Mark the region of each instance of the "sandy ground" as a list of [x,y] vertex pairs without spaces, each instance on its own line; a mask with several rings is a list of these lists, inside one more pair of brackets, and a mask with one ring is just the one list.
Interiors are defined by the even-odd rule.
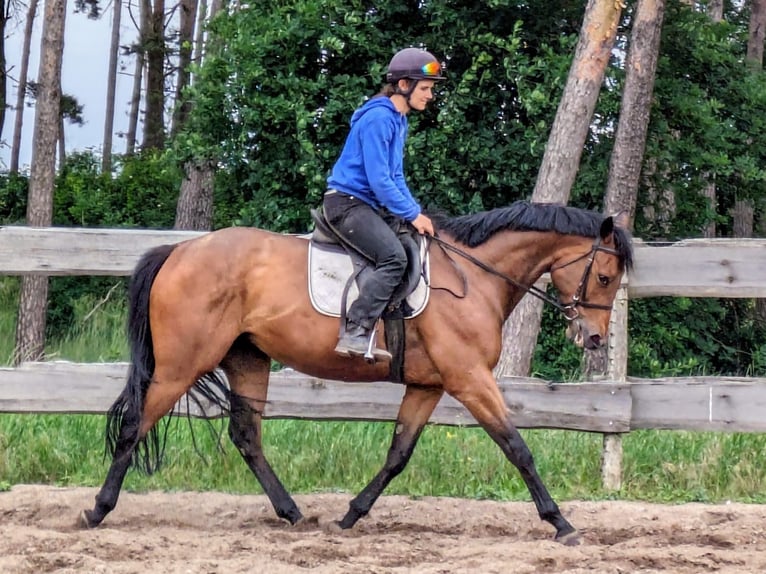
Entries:
[[553,528],[538,519],[532,503],[507,503],[439,498],[412,499],[398,496],[382,496],[370,514],[349,531],[337,532],[327,526],[344,514],[351,496],[340,494],[303,495],[294,497],[308,520],[295,528],[276,518],[266,497],[194,492],[134,494],[123,492],[117,507],[96,530],[82,530],[75,526],[80,510],[91,507],[97,489],[20,485],[0,494],[0,573],[156,573],[201,574],[226,573],[432,573],[599,573],[670,572],[678,574],[766,572],[766,506],[737,504],[715,505],[691,504],[674,506],[619,502],[562,502],[562,512],[584,534],[578,547],[565,547],[553,541]]

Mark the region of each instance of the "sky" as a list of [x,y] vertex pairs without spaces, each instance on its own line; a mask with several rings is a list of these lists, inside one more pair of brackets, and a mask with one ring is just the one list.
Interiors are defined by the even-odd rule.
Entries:
[[[101,150],[103,139],[111,23],[113,15],[112,3],[105,4],[100,19],[91,21],[85,14],[74,13],[74,1],[69,0],[67,7],[64,50],[62,65],[62,88],[64,93],[75,97],[83,108],[84,126],[65,124],[67,152],[91,149]],[[118,70],[114,122],[113,151],[119,153],[125,152],[125,140],[115,134],[127,132],[132,84],[133,60],[122,57]],[[7,102],[14,107],[17,95],[17,85],[23,41],[24,15],[20,21],[11,21],[7,30],[6,45],[9,74]],[[28,170],[31,161],[34,120],[34,108],[26,106],[24,110],[23,132],[20,156],[20,170]],[[8,108],[0,143],[0,171],[7,169],[10,161],[10,146],[12,142],[16,110]],[[28,77],[33,80],[38,76],[41,35],[44,5],[41,0],[35,24],[35,32],[32,39]],[[124,4],[121,19],[121,45],[132,43],[136,30],[128,12],[128,6]]]

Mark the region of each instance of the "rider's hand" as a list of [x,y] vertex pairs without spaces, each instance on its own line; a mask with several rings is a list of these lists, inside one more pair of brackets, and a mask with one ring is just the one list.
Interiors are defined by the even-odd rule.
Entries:
[[430,218],[421,213],[414,219],[411,223],[420,234],[427,234],[433,236],[434,232],[433,224]]

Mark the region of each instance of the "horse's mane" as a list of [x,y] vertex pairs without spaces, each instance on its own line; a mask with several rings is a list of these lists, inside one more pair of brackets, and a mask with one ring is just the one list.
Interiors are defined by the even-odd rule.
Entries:
[[[525,201],[516,201],[509,206],[488,211],[452,217],[437,214],[431,217],[437,229],[453,236],[455,240],[470,247],[476,247],[491,238],[495,233],[506,230],[519,231],[551,231],[563,234],[597,238],[605,216],[599,213],[569,206],[545,203],[532,203]],[[630,235],[624,228],[614,227],[615,248],[627,269],[632,268],[633,258]]]

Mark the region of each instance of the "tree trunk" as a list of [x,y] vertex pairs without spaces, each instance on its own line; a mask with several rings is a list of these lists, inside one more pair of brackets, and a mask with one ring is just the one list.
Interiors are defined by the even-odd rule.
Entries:
[[26,18],[22,52],[20,64],[20,72],[18,82],[18,89],[16,103],[16,109],[13,138],[11,151],[10,168],[10,173],[18,173],[23,121],[28,74],[29,59],[33,26],[38,4],[38,0],[30,0],[27,12]]
[[189,161],[184,166],[186,176],[182,182],[176,212],[175,229],[204,231],[212,229],[214,166],[211,161],[194,162]]
[[102,174],[110,174],[112,169],[112,153],[115,106],[115,97],[117,78],[117,65],[119,57],[119,46],[122,5],[122,0],[114,0],[113,5],[113,13],[108,67],[107,88],[106,105],[104,127],[102,157]]
[[[36,106],[32,164],[30,173],[27,210],[27,226],[49,226],[52,221],[53,188],[55,175],[56,145],[59,134],[61,87],[61,68],[64,43],[64,30],[66,10],[66,0],[46,0],[45,5],[45,14],[42,34],[40,67],[38,75],[39,89]],[[41,358],[44,354],[45,326],[47,303],[48,279],[44,276],[24,276],[22,280],[16,338],[16,351],[14,355],[14,363]]]
[[[628,56],[626,62],[626,74],[615,141],[610,161],[604,204],[605,214],[614,214],[624,211],[628,212],[631,229],[634,220],[652,100],[665,6],[664,0],[638,0],[633,19]],[[588,378],[603,375],[607,366],[607,347],[584,352],[584,372]]]
[[66,153],[65,136],[64,119],[61,115],[59,119],[58,144],[58,161],[59,171],[62,171],[64,169],[66,162]]
[[750,238],[753,236],[754,222],[754,210],[753,203],[749,200],[740,200],[736,200],[731,212],[733,227],[733,234],[735,238]]
[[606,214],[614,214],[623,210],[627,211],[632,225],[634,218],[650,114],[665,6],[664,0],[639,0],[634,14],[629,49],[626,64],[626,75],[613,151],[611,155],[604,204]]
[[191,107],[191,102],[184,98],[184,91],[190,82],[190,68],[192,57],[192,49],[194,37],[194,30],[197,7],[197,0],[181,0],[180,7],[179,52],[179,63],[176,86],[175,105],[171,134],[176,136],[188,118]]
[[[766,198],[761,198],[760,203],[761,208],[759,213],[760,215],[755,231],[756,236],[761,237],[766,237]],[[755,302],[755,311],[757,320],[766,326],[766,298],[758,298]]]
[[704,197],[708,212],[712,215],[703,226],[702,231],[702,236],[706,238],[716,238],[716,225],[715,216],[717,209],[716,185],[714,177],[709,173],[707,172],[703,174],[703,179],[707,180],[708,182],[701,191],[701,195]]
[[[625,210],[628,214],[631,229],[634,221],[645,148],[665,7],[665,0],[638,0],[633,17],[632,28],[626,66],[626,74],[615,141],[610,161],[604,204],[604,213],[615,214]],[[610,325],[609,341],[606,346],[592,351],[586,350],[583,355],[583,372],[585,380],[598,380],[608,375],[612,380],[625,381],[627,374],[627,304],[627,293],[622,288],[616,298]],[[604,435],[601,464],[602,480],[605,488],[613,491],[620,490],[622,482],[622,436],[617,434],[608,433]],[[612,349],[611,362],[608,349]]]
[[0,0],[0,93],[0,141],[2,141],[2,135],[6,118],[8,81],[7,83],[7,61],[5,43],[7,24],[9,10],[5,0]]
[[210,9],[210,13],[208,21],[212,21],[219,11],[221,11],[224,7],[224,0],[211,0]]
[[[581,155],[606,68],[612,51],[621,14],[622,4],[613,0],[589,0],[572,65],[546,148],[532,197],[534,202],[567,202],[578,170]],[[501,374],[523,376],[529,373],[536,345],[542,307],[542,303],[538,298],[524,297],[511,315],[504,328],[504,341],[502,354],[499,364],[503,364]]]
[[144,123],[144,130],[143,149],[159,149],[163,147],[165,139],[164,110],[165,101],[164,94],[164,63],[165,59],[164,18],[165,0],[154,0],[154,5],[150,12],[149,25],[144,46],[146,52],[147,68],[146,97],[146,107]]
[[746,58],[748,65],[757,70],[761,70],[763,66],[764,41],[766,30],[766,0],[751,0],[750,5],[751,9]]
[[138,121],[140,109],[143,80],[143,73],[145,61],[144,44],[144,21],[146,20],[145,13],[145,1],[140,1],[140,16],[142,29],[140,33],[140,42],[135,54],[136,58],[133,79],[133,83],[129,116],[128,129],[126,137],[126,155],[130,156],[134,154],[136,146]]
[[707,8],[707,13],[709,17],[714,23],[720,23],[723,19],[723,0],[709,0]]
[[[207,0],[199,0],[198,5],[198,9],[196,28],[196,32],[194,44],[193,62],[198,66],[202,64],[204,52],[205,25],[208,8]],[[190,83],[194,84],[194,78],[193,75],[190,79]]]

